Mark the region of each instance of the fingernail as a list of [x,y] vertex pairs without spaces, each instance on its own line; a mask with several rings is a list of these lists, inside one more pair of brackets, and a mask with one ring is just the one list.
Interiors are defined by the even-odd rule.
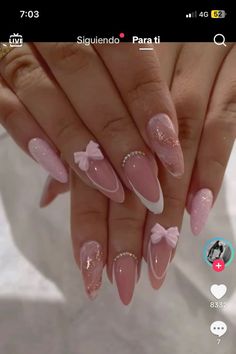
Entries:
[[68,180],[68,175],[65,167],[61,161],[59,157],[50,146],[48,143],[40,138],[34,138],[29,141],[28,146],[29,152],[38,163],[55,179],[62,183],[66,183]]
[[163,209],[163,197],[161,187],[157,177],[154,172],[151,164],[147,156],[141,151],[135,151],[126,155],[123,160],[122,165],[124,169],[125,174],[134,192],[145,206],[148,209],[155,214],[162,213]]
[[95,299],[102,282],[103,262],[103,258],[102,247],[98,242],[94,241],[90,241],[83,244],[80,251],[80,263],[85,289],[90,299]]
[[85,151],[74,152],[74,160],[81,170],[85,172],[87,176],[94,186],[98,188],[101,192],[114,201],[120,203],[124,202],[124,190],[122,185],[113,168],[106,158],[103,155],[97,143],[90,141],[87,146]]
[[149,272],[156,282],[161,281],[165,277],[171,258],[173,249],[176,247],[178,240],[179,236],[179,232],[177,227],[171,227],[166,229],[159,224],[157,222],[151,230],[151,234],[149,243],[148,248],[148,258],[147,256]]
[[113,270],[116,283],[119,295],[121,300],[124,305],[128,305],[131,301],[133,296],[135,286],[137,279],[137,257],[133,254],[128,252],[124,252],[116,256],[113,262]]
[[147,132],[151,142],[153,148],[158,157],[166,168],[172,175],[176,177],[180,177],[184,172],[184,162],[182,150],[172,122],[170,118],[165,114],[160,113],[155,116],[149,120],[147,127]]
[[211,190],[209,189],[205,188],[200,190],[193,196],[190,208],[190,218],[191,228],[194,235],[198,235],[201,232],[205,225],[210,211],[212,207],[213,201],[213,194]]

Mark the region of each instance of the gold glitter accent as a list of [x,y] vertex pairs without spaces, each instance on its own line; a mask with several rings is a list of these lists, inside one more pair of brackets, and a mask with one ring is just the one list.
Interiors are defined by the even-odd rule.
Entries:
[[145,156],[145,153],[141,151],[134,151],[130,153],[125,156],[122,162],[122,167],[126,166],[125,165],[125,164],[129,158],[135,156],[140,155]]
[[168,136],[162,131],[157,128],[156,129],[152,134],[154,139],[159,141],[159,142],[163,144],[171,147],[175,147],[180,145],[179,140],[177,138]]
[[91,241],[84,244],[81,249],[81,268],[84,280],[86,291],[90,298],[93,299],[96,297],[97,291],[100,287],[102,282],[103,262],[103,253],[100,245],[95,241]]
[[9,43],[1,43],[0,46],[0,60],[6,56],[13,48],[10,47]]
[[114,258],[113,262],[115,262],[120,258],[124,256],[129,256],[133,258],[137,261],[138,261],[138,259],[133,253],[127,252],[123,252],[119,254]]

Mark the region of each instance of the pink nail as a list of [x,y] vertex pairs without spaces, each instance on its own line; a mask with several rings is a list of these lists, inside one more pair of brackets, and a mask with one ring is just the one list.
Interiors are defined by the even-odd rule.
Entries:
[[122,163],[124,170],[126,176],[134,192],[145,206],[148,209],[157,215],[163,211],[163,197],[159,181],[147,156],[143,152],[139,151],[135,151],[126,155]]
[[85,289],[90,299],[94,299],[97,295],[97,293],[100,287],[102,282],[103,262],[103,255],[101,246],[98,242],[94,241],[90,241],[83,244],[80,251],[80,260],[81,270],[83,278]]
[[[173,227],[166,229],[159,224],[157,222],[151,230],[151,235],[148,247],[148,262],[149,272],[153,279],[154,279],[154,283],[159,283],[165,277],[171,258],[173,249],[176,247],[178,240],[179,236],[179,232],[177,227]],[[154,287],[158,287],[157,285]]]
[[190,208],[190,218],[191,228],[194,235],[197,235],[201,232],[205,225],[210,211],[212,207],[213,201],[213,194],[211,190],[207,189],[201,189],[196,193],[192,199],[191,205]]
[[61,160],[48,143],[40,138],[34,138],[29,141],[28,146],[29,152],[38,163],[55,179],[62,183],[66,183],[68,180],[68,175],[66,169]]
[[124,190],[122,185],[114,170],[111,165],[108,161],[103,155],[97,143],[90,141],[87,146],[85,151],[74,152],[74,160],[81,170],[84,171],[89,179],[93,184],[96,187],[104,194],[111,199],[116,202],[122,203],[124,200]]
[[118,255],[114,260],[113,267],[115,279],[119,295],[121,300],[124,305],[128,305],[131,301],[133,296],[135,286],[137,279],[137,258],[133,253],[125,252]]
[[172,122],[170,118],[165,114],[160,113],[155,116],[149,120],[147,127],[147,132],[151,142],[153,148],[158,157],[169,172],[174,176],[178,177],[184,174],[184,162],[182,150]]

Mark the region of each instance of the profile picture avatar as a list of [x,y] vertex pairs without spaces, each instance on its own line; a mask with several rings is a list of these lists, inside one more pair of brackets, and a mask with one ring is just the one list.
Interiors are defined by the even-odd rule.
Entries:
[[204,249],[204,258],[207,263],[208,263],[211,267],[215,261],[218,260],[222,260],[227,267],[232,261],[234,257],[234,250],[231,243],[227,240],[223,238],[212,238],[206,242]]

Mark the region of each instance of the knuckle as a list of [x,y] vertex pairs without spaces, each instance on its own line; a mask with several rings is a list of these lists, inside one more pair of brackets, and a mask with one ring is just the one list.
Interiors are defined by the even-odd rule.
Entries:
[[218,135],[220,131],[220,136],[224,138],[224,139],[228,138],[232,138],[234,139],[236,135],[236,100],[234,101],[230,99],[230,100],[225,101],[221,106],[210,111],[209,112],[207,116],[207,123],[208,129],[214,132]]
[[72,140],[78,136],[78,130],[77,123],[74,121],[68,120],[64,120],[62,119],[57,125],[54,130],[56,144],[64,151],[69,148],[69,146],[68,142]]
[[199,108],[201,108],[202,96],[200,92],[198,92],[194,89],[189,88],[185,88],[181,91],[178,91],[177,95],[175,97],[175,104],[177,112],[182,114],[187,112],[196,113],[194,112],[199,112]]
[[103,137],[107,139],[108,138],[113,139],[117,137],[120,139],[122,133],[129,130],[131,126],[131,122],[129,118],[130,117],[123,116],[119,116],[121,117],[113,117],[109,119],[103,124],[101,134],[102,132]]
[[135,215],[131,216],[120,215],[113,218],[111,216],[110,221],[110,223],[113,225],[114,229],[118,229],[122,228],[123,229],[125,224],[126,229],[129,230],[134,230],[138,231],[143,226],[143,222],[142,218],[137,218]]
[[149,69],[141,72],[137,75],[135,84],[128,91],[126,95],[127,96],[127,100],[129,104],[133,104],[137,102],[143,102],[146,98],[156,96],[163,91],[163,82],[161,78],[157,74],[156,69]]
[[176,211],[180,212],[184,210],[185,200],[183,195],[171,195],[167,193],[166,192],[164,196],[165,204],[165,208],[167,213],[171,212],[169,211],[174,211],[176,214]]
[[30,88],[39,83],[45,76],[43,69],[40,66],[31,53],[18,53],[18,51],[12,51],[7,57],[3,71],[3,75],[7,80],[13,88],[17,89],[25,90]]
[[199,123],[200,122],[196,120],[196,118],[191,115],[188,115],[184,116],[178,116],[179,134],[179,138],[181,142],[181,145],[184,150],[189,150],[195,145],[192,143],[196,143],[199,140],[201,132],[201,127]]
[[55,43],[52,47],[51,55],[53,55],[52,59],[57,69],[61,70],[69,74],[78,71],[82,70],[88,67],[90,63],[92,56],[92,51],[87,48],[80,46],[76,43],[65,43]]
[[193,146],[193,142],[197,142],[199,140],[202,128],[203,120],[204,117],[201,118],[201,113],[203,116],[201,103],[202,101],[202,96],[195,90],[189,88],[187,92],[184,88],[184,91],[178,93],[174,100],[178,118],[179,130],[179,139],[180,137],[182,147],[189,150]]
[[83,208],[79,207],[72,211],[75,213],[77,220],[78,224],[81,224],[92,225],[98,222],[101,223],[106,220],[105,214],[100,210],[90,205],[91,206],[83,206]]

